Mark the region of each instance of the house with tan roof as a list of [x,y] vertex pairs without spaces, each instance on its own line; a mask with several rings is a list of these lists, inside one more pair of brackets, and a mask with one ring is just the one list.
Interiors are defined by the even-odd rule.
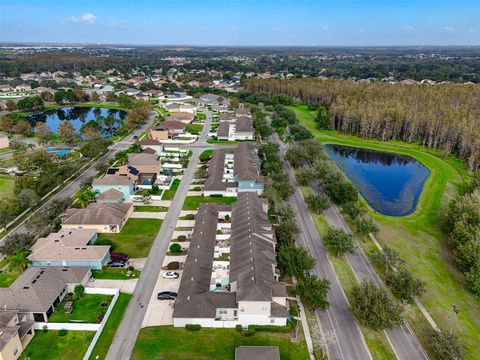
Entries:
[[253,125],[253,121],[250,117],[244,116],[240,116],[230,120],[221,121],[218,128],[217,132],[217,136],[218,140],[226,140],[230,141],[243,140],[255,140],[255,130]]
[[178,111],[179,112],[175,112],[168,116],[166,118],[167,122],[169,120],[174,120],[183,122],[184,124],[188,124],[192,122],[194,120],[195,116],[194,114],[190,112],[186,112]]
[[161,169],[161,164],[156,154],[143,153],[133,153],[128,154],[128,163],[119,167],[115,174],[115,175],[129,178],[137,186],[150,186],[154,184]]
[[116,202],[120,202],[130,198],[130,196],[134,194],[134,183],[129,177],[125,176],[113,175],[108,174],[101,178],[95,178],[92,182],[92,191],[97,191],[101,195],[96,199],[98,203],[99,202],[106,202],[111,201]]
[[26,316],[19,316],[19,310],[0,310],[0,360],[17,360],[34,335],[34,322],[27,320]]
[[67,210],[65,218],[62,223],[62,228],[67,229],[92,229],[99,233],[119,233],[129,218],[133,211],[133,203],[118,203],[110,202],[108,203],[90,203],[85,209],[77,209],[71,208]]
[[0,288],[0,309],[13,310],[18,311],[18,315],[30,321],[41,322],[47,322],[54,311],[56,306],[62,301],[68,292],[73,292],[74,287],[79,284],[85,285],[91,277],[91,271],[89,267],[83,267],[79,266],[71,267],[42,267],[30,266],[8,288]]
[[149,133],[150,139],[161,141],[164,140],[174,139],[176,135],[183,134],[185,133],[186,124],[184,122],[177,120],[166,120],[158,125],[151,127]]
[[97,232],[93,229],[67,229],[63,228],[59,232],[49,234],[47,237],[39,238],[31,248],[32,253],[28,257],[34,266],[85,266],[94,269],[101,269],[108,262],[110,254],[110,246],[102,245],[93,245],[97,239]]

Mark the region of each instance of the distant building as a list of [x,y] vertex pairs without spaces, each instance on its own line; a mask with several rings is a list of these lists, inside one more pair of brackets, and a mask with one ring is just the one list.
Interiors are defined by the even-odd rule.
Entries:
[[93,269],[101,269],[108,262],[110,253],[110,246],[102,245],[93,245],[97,239],[97,234],[95,230],[91,229],[62,229],[58,232],[49,234],[47,237],[39,238],[31,248],[32,253],[28,256],[34,266],[87,266]]
[[8,148],[10,144],[9,141],[8,136],[6,134],[2,133],[0,133],[0,149],[4,148]]
[[240,116],[231,120],[221,121],[217,131],[217,138],[220,140],[226,140],[230,141],[241,140],[255,140],[255,130],[253,126],[253,122],[251,118],[246,116]]
[[176,121],[180,121],[184,123],[184,124],[188,124],[192,122],[194,120],[195,116],[194,114],[189,112],[185,112],[179,111],[180,112],[175,112],[168,116],[166,118],[167,121],[172,120]]
[[149,134],[151,139],[160,141],[165,140],[172,139],[176,135],[185,133],[186,124],[180,121],[176,120],[166,120],[158,125],[151,127]]
[[65,219],[62,223],[62,228],[67,229],[92,229],[99,233],[116,233],[120,232],[133,211],[133,207],[132,203],[91,203],[84,209],[76,209],[72,208],[67,210],[67,215]]

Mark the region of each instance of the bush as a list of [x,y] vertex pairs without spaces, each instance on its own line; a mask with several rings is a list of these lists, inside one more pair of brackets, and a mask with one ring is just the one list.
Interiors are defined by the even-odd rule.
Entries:
[[248,328],[253,327],[256,332],[274,332],[289,333],[291,330],[291,326],[289,325],[284,326],[266,325],[250,325]]
[[182,252],[182,248],[180,244],[174,243],[170,246],[170,248],[169,249],[171,253],[176,254],[180,254]]
[[194,191],[202,191],[202,188],[200,187],[195,187],[191,190]]
[[201,329],[201,325],[199,324],[187,324],[185,327],[186,330],[191,331],[200,331]]
[[221,198],[224,196],[220,194],[213,194],[208,197],[213,198]]
[[112,241],[108,239],[98,239],[95,241],[95,245],[105,245],[112,246]]
[[82,298],[85,292],[85,287],[83,285],[79,284],[77,285],[76,285],[74,289],[74,293],[79,299]]
[[68,331],[66,329],[62,329],[58,331],[58,336],[63,337],[67,335]]
[[238,332],[241,332],[243,328],[242,329],[242,325],[238,324],[235,326],[235,330]]
[[185,219],[188,220],[193,220],[195,219],[195,215],[193,214],[187,214],[186,216],[185,214]]
[[255,326],[253,325],[249,325],[247,329],[244,333],[245,336],[249,337],[254,335],[256,331],[255,330]]

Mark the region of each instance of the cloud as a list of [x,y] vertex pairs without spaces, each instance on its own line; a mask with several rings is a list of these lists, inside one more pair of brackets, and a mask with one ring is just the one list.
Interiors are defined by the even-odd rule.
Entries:
[[455,30],[456,29],[452,26],[445,26],[444,29],[445,31],[450,32],[454,32]]
[[411,33],[415,32],[415,27],[412,25],[406,25],[403,27],[403,31],[407,33]]
[[97,18],[94,14],[90,13],[85,13],[80,16],[72,16],[64,20],[63,22],[69,24],[77,23],[81,23],[92,24],[96,22]]

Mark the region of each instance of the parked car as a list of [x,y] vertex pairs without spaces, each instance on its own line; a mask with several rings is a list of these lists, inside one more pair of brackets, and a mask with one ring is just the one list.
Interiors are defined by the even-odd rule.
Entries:
[[170,279],[176,279],[181,275],[178,272],[170,271],[167,272],[162,275],[163,278]]
[[161,300],[172,300],[176,299],[177,295],[177,293],[175,292],[166,291],[162,292],[159,292],[157,296],[158,299]]
[[142,202],[144,201],[142,197],[135,197],[131,200],[134,202]]
[[312,271],[314,270],[310,270],[308,271],[307,271],[306,275],[311,278],[316,278],[316,276],[314,272]]
[[118,260],[114,260],[116,261],[111,261],[107,263],[107,267],[109,267],[120,268],[125,266],[125,262]]
[[118,260],[121,261],[126,262],[129,260],[129,256],[127,254],[118,252],[112,252],[110,255],[111,260],[114,261]]

